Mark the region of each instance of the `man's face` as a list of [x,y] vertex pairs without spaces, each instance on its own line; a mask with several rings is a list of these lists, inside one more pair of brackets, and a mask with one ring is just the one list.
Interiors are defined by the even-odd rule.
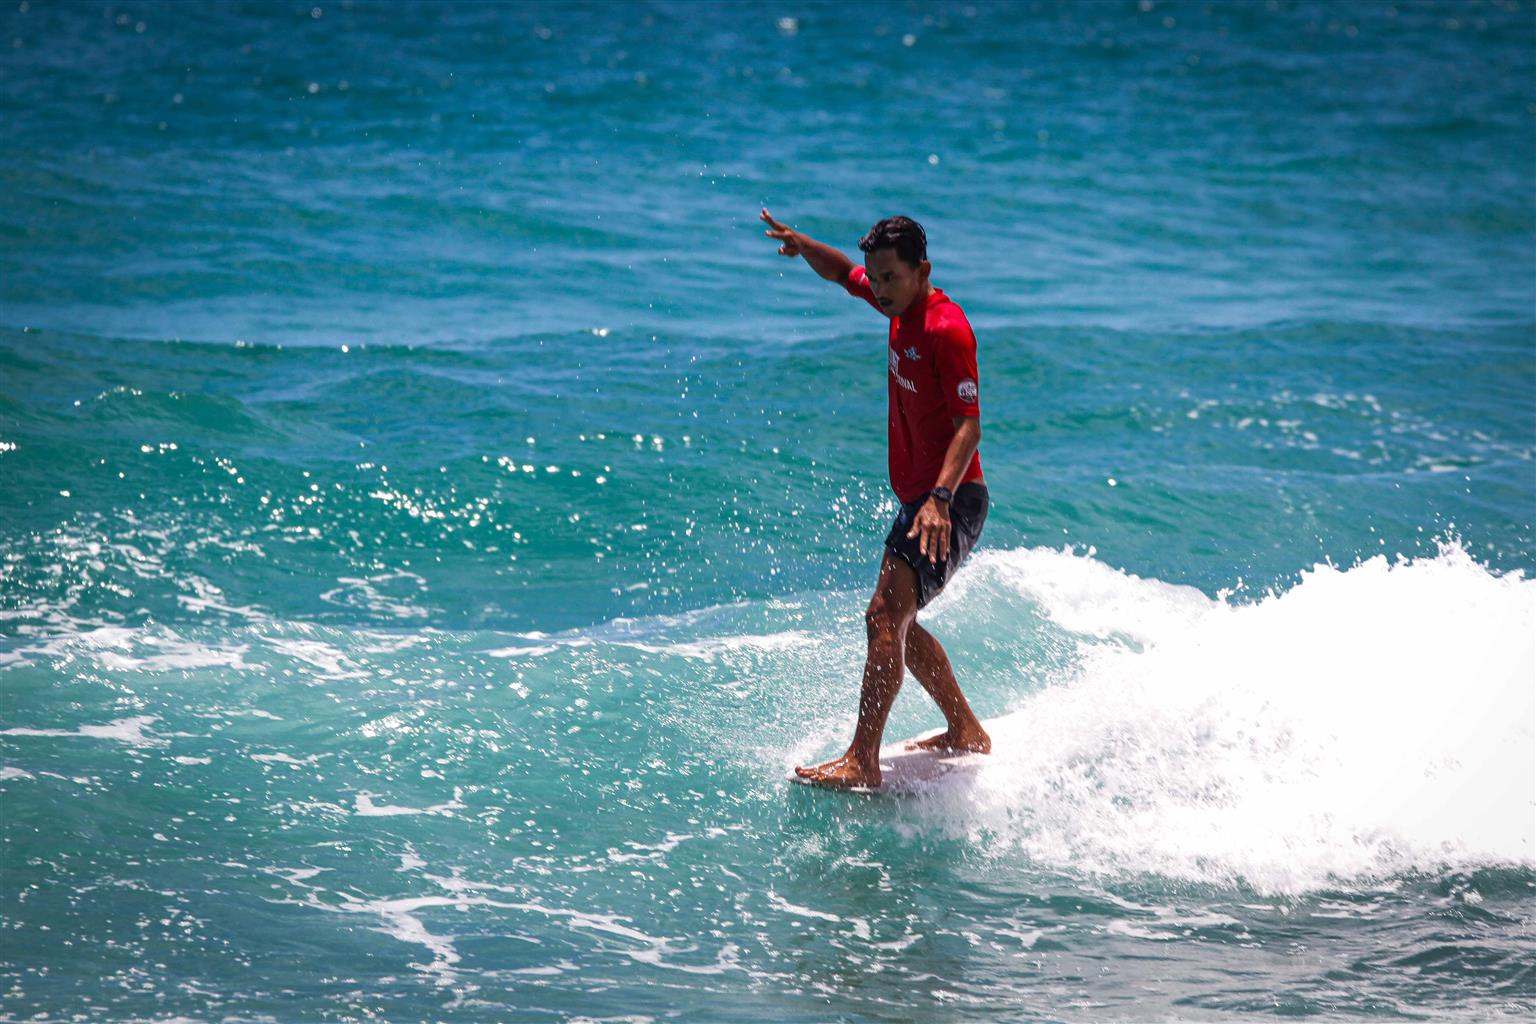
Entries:
[[931,268],[929,262],[924,260],[916,268],[901,260],[893,248],[881,248],[865,254],[865,267],[871,289],[886,315],[894,318],[903,314],[926,286]]

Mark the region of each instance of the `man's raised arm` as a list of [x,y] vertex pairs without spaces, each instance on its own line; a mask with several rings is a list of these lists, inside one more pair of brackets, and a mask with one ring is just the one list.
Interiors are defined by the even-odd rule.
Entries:
[[769,225],[766,235],[781,242],[779,253],[788,257],[802,256],[814,271],[824,279],[843,285],[847,282],[848,275],[854,264],[849,258],[836,249],[819,242],[780,223],[764,207],[759,218]]

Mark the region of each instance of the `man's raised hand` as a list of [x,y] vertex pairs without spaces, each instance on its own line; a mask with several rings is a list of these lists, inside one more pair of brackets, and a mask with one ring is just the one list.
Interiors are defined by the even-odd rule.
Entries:
[[787,257],[795,257],[801,255],[800,239],[798,233],[774,219],[766,208],[762,208],[760,215],[760,219],[771,227],[764,234],[781,242],[778,252]]
[[845,284],[854,265],[846,256],[837,250],[820,242],[777,221],[767,209],[763,207],[759,218],[769,226],[766,235],[780,243],[778,252],[785,257],[803,257],[810,268],[823,279]]

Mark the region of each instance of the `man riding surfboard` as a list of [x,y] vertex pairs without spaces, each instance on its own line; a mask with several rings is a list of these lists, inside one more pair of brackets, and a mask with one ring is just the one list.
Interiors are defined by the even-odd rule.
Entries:
[[868,648],[855,735],[845,754],[822,765],[794,769],[802,780],[832,787],[877,787],[881,781],[879,748],[886,721],[908,667],[938,705],[948,722],[944,733],[913,743],[912,747],[988,753],[991,741],[960,690],[942,644],[916,621],[917,613],[944,587],[979,537],[990,503],[977,449],[981,435],[975,336],[961,308],[931,284],[925,232],[917,222],[901,216],[880,220],[859,242],[865,265],[859,266],[842,253],[780,223],[764,208],[760,216],[785,257],[802,257],[820,277],[835,282],[888,317],[888,429],[890,481],[902,507],[886,539],[876,590],[866,610]]

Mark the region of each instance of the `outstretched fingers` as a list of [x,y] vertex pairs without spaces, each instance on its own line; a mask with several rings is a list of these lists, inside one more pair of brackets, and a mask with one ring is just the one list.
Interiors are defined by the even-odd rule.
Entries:
[[773,218],[767,209],[763,208],[760,213],[760,219],[770,226],[765,235],[782,243],[778,251],[782,255],[789,257],[800,255],[800,245],[796,233],[790,228]]
[[795,233],[792,229],[774,219],[765,207],[761,212],[760,219],[771,227],[764,233],[768,236],[786,243],[790,247],[794,244]]

